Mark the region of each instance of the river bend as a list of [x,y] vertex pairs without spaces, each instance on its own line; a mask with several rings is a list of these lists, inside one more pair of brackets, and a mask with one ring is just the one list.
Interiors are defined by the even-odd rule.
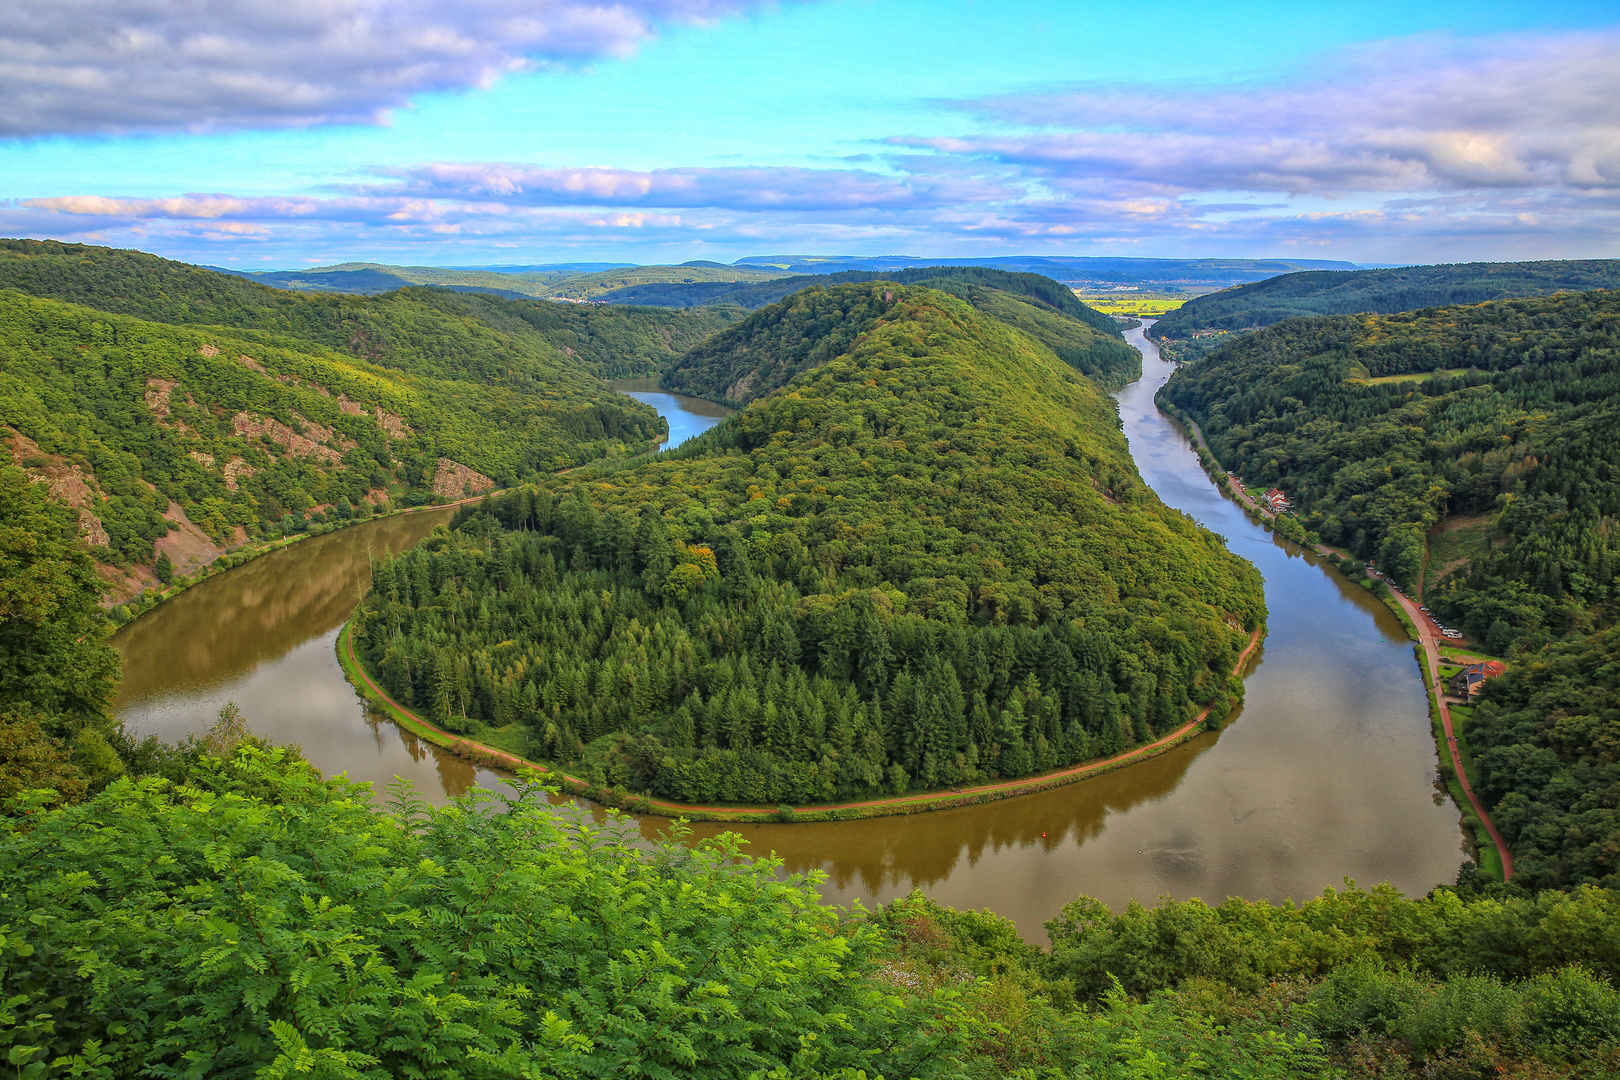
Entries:
[[[822,893],[832,902],[883,901],[917,888],[957,908],[989,908],[1013,919],[1027,939],[1042,940],[1041,923],[1082,892],[1116,907],[1160,897],[1304,899],[1351,878],[1366,886],[1387,880],[1411,896],[1453,879],[1465,855],[1457,810],[1438,787],[1437,758],[1417,663],[1396,616],[1358,586],[1244,516],[1205,476],[1186,437],[1154,407],[1153,394],[1173,370],[1139,328],[1126,336],[1144,353],[1144,376],[1115,395],[1137,467],[1162,499],[1220,534],[1263,573],[1270,615],[1267,639],[1248,666],[1245,706],[1218,735],[1206,734],[1152,760],[1067,787],[976,807],[854,822],[694,827],[698,836],[736,829],[762,854],[774,850],[792,871],[825,871]],[[318,768],[382,786],[398,774],[438,800],[500,779],[419,741],[367,709],[344,679],[332,652],[335,635],[367,581],[367,556],[413,543],[449,514],[442,512],[381,520],[295,545],[198,585],[121,631],[113,640],[125,658],[125,680],[114,709],[140,731],[172,739],[204,727],[227,699],[237,701],[256,732],[298,744]],[[621,385],[669,418],[673,445],[715,424],[728,410],[646,385]],[[666,831],[667,821],[648,817],[641,827],[650,838]]]

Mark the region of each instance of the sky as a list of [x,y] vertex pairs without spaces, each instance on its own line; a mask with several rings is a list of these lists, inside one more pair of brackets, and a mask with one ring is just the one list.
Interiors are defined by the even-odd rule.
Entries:
[[182,260],[245,268],[295,268],[351,261],[463,266],[585,261],[656,263],[800,253],[974,257],[1011,254],[1341,259],[1377,263],[1620,256],[1620,3],[1364,0],[1354,3],[908,0],[19,0],[0,10],[0,234],[135,247]]

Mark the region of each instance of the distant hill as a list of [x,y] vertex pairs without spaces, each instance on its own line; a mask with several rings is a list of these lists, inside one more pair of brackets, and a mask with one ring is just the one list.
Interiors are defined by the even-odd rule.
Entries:
[[[459,286],[389,288],[389,295],[359,296],[341,292],[270,289],[251,275],[228,275],[134,251],[21,240],[0,242],[0,286],[160,322],[277,330],[372,361],[409,370],[431,358],[454,358],[448,368],[456,378],[487,367],[527,387],[526,376],[532,365],[582,368],[601,379],[645,375],[658,371],[669,359],[742,316],[736,310],[706,309],[687,312],[555,303],[512,294],[461,292]],[[489,330],[499,335],[497,348],[472,343],[471,339]],[[372,274],[374,267],[332,273]],[[508,350],[515,350],[529,358],[517,362]]]
[[735,265],[742,267],[774,268],[798,273],[825,273],[849,270],[888,271],[920,267],[983,266],[1005,270],[1037,273],[1066,283],[1230,285],[1306,270],[1355,270],[1357,264],[1331,260],[1257,259],[1178,259],[1089,257],[1013,256],[933,259],[908,256],[799,256],[759,256],[740,259]]
[[1070,288],[1044,275],[970,264],[960,266],[918,267],[888,271],[848,270],[828,274],[787,277],[752,283],[729,283],[713,282],[694,284],[651,283],[602,294],[597,298],[606,302],[681,307],[733,305],[752,310],[771,304],[799,290],[815,286],[825,287],[885,280],[908,284],[951,280],[974,282],[1027,297],[1088,323],[1109,336],[1120,336],[1116,321],[1078,300]]
[[329,292],[370,295],[413,285],[428,285],[507,296],[592,300],[604,293],[652,283],[683,284],[718,282],[729,284],[758,282],[790,276],[777,268],[739,267],[701,260],[674,266],[640,266],[621,264],[565,264],[493,268],[448,268],[361,263],[348,263],[295,271],[254,271],[209,267],[219,272],[236,275],[277,288],[309,292]]
[[957,295],[983,314],[1021,330],[1057,354],[1059,358],[1105,387],[1122,385],[1140,373],[1140,353],[1125,343],[1114,319],[1084,305],[1063,285],[1039,276],[976,267],[912,269],[895,273],[852,272],[803,278],[746,287],[752,300],[778,292],[791,294],[742,323],[701,343],[666,369],[662,382],[667,388],[736,405],[744,404],[785,383],[795,375],[843,353],[860,334],[866,333],[877,310],[838,310],[835,330],[827,329],[827,294],[858,305],[881,293],[844,286],[882,281],[922,285]]
[[1195,298],[1159,320],[1152,330],[1155,337],[1174,339],[1190,338],[1193,333],[1250,330],[1300,316],[1363,313],[1389,314],[1432,307],[1547,295],[1557,292],[1620,287],[1620,260],[1585,260],[1431,265],[1339,272],[1311,272],[1291,273]]
[[[905,256],[751,256],[730,264],[698,259],[673,266],[573,263],[451,268],[361,263],[346,263],[303,270],[256,271],[211,267],[219,272],[243,276],[266,285],[298,291],[374,294],[410,285],[432,285],[527,296],[685,307],[729,302],[757,308],[787,294],[777,289],[750,295],[743,287],[805,275],[823,276],[850,272],[886,274],[924,268],[984,266],[1009,272],[1034,273],[1070,284],[1156,285],[1163,287],[1223,287],[1306,270],[1354,270],[1356,264],[1325,260],[1156,259],[1021,256],[957,259],[933,259]],[[853,277],[836,279],[842,282],[867,280]]]

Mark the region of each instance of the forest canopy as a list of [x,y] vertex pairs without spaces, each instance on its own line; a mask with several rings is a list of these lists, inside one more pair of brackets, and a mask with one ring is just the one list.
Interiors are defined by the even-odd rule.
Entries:
[[599,780],[695,802],[801,803],[1038,772],[1124,749],[1182,724],[1207,704],[1229,707],[1233,663],[1265,612],[1257,573],[1212,535],[1159,501],[1135,473],[1111,401],[1034,339],[940,291],[882,283],[808,292],[743,324],[762,333],[790,309],[849,346],[679,450],[587,480],[561,478],[466,509],[453,530],[378,566],[355,630],[369,667],[389,691],[451,729],[518,728],[532,755],[575,764]]
[[687,311],[517,299],[438,288],[407,288],[377,296],[294,292],[270,287],[245,278],[135,251],[49,241],[0,240],[0,286],[155,322],[218,326],[267,334],[283,344],[291,340],[426,377],[502,383],[523,393],[578,382],[581,373],[609,379],[653,374],[665,362],[741,316],[734,308]]
[[[743,405],[785,384],[795,375],[846,351],[881,313],[871,299],[892,290],[878,289],[874,283],[896,279],[872,274],[840,274],[823,278],[793,279],[800,286],[744,322],[711,337],[667,366],[661,380],[665,388],[734,405]],[[1121,386],[1141,374],[1141,355],[1124,341],[1113,319],[1083,305],[1065,286],[1033,274],[1013,274],[970,267],[931,272],[909,271],[902,275],[965,300],[982,314],[1022,331],[1106,389]],[[835,283],[853,277],[869,284],[864,289],[840,287]]]
[[466,488],[446,489],[440,462],[445,459],[501,484],[583,463],[628,445],[642,447],[663,434],[664,424],[650,408],[610,391],[580,370],[529,392],[456,374],[454,364],[413,377],[291,338],[266,333],[165,325],[0,289],[0,455],[27,469],[79,512],[82,530],[102,561],[147,563],[153,558],[153,542],[170,530],[173,503],[216,543],[252,535],[318,507],[355,507],[395,491],[463,495]]

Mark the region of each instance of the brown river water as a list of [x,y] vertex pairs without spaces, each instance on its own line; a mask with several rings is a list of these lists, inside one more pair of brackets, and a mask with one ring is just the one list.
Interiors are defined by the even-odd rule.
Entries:
[[[1145,353],[1144,377],[1116,395],[1138,469],[1161,498],[1220,534],[1264,574],[1270,614],[1267,639],[1248,665],[1245,707],[1219,734],[1207,734],[1147,762],[1052,791],[969,808],[851,822],[774,825],[695,825],[696,836],[737,830],[757,855],[775,851],[791,871],[824,871],[821,893],[831,902],[884,901],[918,888],[955,908],[988,908],[1013,919],[1026,939],[1044,940],[1042,923],[1079,894],[1092,895],[1115,907],[1160,896],[1303,900],[1350,878],[1366,886],[1387,880],[1411,896],[1452,880],[1465,856],[1457,809],[1442,793],[1418,665],[1396,617],[1361,588],[1244,516],[1205,476],[1185,436],[1156,410],[1151,397],[1172,370],[1138,329],[1126,336]],[[236,701],[257,733],[300,745],[318,768],[382,786],[399,775],[436,800],[500,782],[499,775],[453,758],[369,712],[342,675],[334,655],[335,637],[366,581],[368,556],[412,544],[450,515],[443,511],[382,520],[303,542],[196,586],[121,631],[112,641],[125,656],[125,677],[115,709],[140,731],[173,740],[205,727],[226,701]],[[716,405],[659,393],[652,403],[671,417],[673,442],[718,422]],[[665,819],[646,818],[641,829],[651,838],[668,828]]]

